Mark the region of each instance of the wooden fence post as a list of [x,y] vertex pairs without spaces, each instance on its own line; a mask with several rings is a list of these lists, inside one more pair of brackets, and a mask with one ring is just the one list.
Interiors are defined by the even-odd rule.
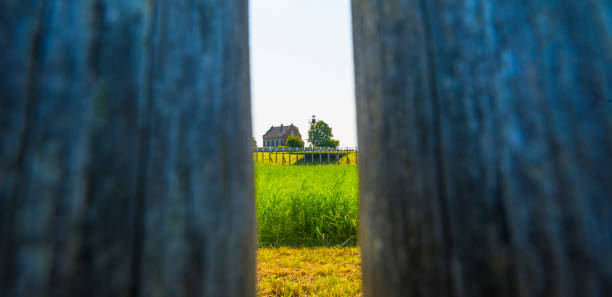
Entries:
[[346,164],[349,164],[350,165],[349,155],[349,151],[348,148],[345,148],[346,158]]
[[255,296],[255,229],[249,91],[248,14],[246,0],[213,1],[124,0],[36,1],[4,1],[0,3],[0,140],[0,297],[35,296]]
[[353,17],[357,108],[360,160],[360,239],[362,250],[364,296],[608,296],[612,290],[612,105],[612,9],[608,1],[483,1],[381,1],[353,0]]

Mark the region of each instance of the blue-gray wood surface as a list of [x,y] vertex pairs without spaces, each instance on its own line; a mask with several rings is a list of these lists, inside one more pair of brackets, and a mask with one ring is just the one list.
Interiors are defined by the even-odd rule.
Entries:
[[360,153],[360,224],[364,289],[365,296],[611,296],[612,286],[612,2],[604,0],[574,1],[551,0],[533,1],[392,0],[388,1],[352,0],[358,130]]
[[250,143],[251,126],[250,111],[247,0],[157,0],[79,0],[67,1],[30,0],[26,1],[1,1],[0,9],[0,296],[255,296],[255,220]]
[[[612,122],[611,113],[612,13],[609,1],[475,1],[353,0],[353,16],[360,158],[361,234],[365,296],[607,296],[612,290]],[[254,296],[255,230],[250,134],[247,0],[127,0],[1,1],[0,7],[0,296]]]

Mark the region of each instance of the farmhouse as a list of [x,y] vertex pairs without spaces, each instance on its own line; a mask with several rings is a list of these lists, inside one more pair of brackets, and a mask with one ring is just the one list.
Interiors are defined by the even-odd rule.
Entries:
[[301,134],[299,132],[298,128],[292,124],[288,126],[281,125],[276,127],[272,126],[263,136],[263,147],[275,147],[279,146],[286,145],[286,141],[288,136],[297,136],[301,138]]

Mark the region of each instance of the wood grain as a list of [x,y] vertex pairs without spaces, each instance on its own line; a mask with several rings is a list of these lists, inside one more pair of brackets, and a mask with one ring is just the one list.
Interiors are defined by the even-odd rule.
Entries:
[[253,296],[255,292],[255,229],[252,167],[250,163],[250,111],[247,1],[90,0],[80,1],[5,1],[0,4],[0,99],[0,296]]
[[608,1],[424,1],[410,0],[378,1],[354,0],[352,4],[354,34],[358,131],[360,148],[361,239],[365,296],[608,296],[612,291],[612,203],[612,94],[612,62],[611,7]]

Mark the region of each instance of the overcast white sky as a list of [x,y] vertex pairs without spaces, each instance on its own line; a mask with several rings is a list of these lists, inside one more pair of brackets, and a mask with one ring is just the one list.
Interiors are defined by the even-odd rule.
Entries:
[[334,138],[340,140],[340,146],[357,146],[355,114],[350,0],[250,0],[250,35],[253,135],[257,141],[258,145],[262,145],[262,135],[272,126],[295,124],[305,140],[307,139],[308,121],[313,115],[331,125]]

